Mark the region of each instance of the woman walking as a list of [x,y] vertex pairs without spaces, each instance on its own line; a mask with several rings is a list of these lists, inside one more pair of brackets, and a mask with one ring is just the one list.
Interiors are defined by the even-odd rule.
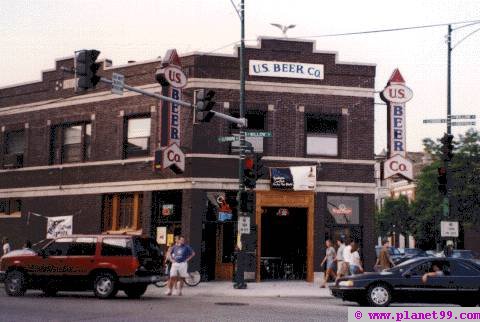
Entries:
[[359,252],[359,248],[358,243],[354,242],[356,243],[352,243],[351,255],[350,270],[350,274],[352,275],[359,274],[364,272],[361,261]]
[[322,267],[326,261],[326,269],[324,277],[324,282],[320,287],[325,288],[328,281],[329,277],[332,277],[334,281],[336,279],[336,275],[334,267],[334,264],[336,256],[336,252],[330,240],[326,240],[326,254],[324,258],[321,263]]

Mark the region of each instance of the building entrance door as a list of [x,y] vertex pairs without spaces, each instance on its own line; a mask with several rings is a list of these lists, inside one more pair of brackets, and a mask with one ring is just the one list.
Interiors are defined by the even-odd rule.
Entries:
[[262,230],[261,234],[262,238],[261,242],[260,275],[261,280],[304,280],[306,276],[307,230],[307,208],[283,208],[269,207],[263,209],[261,218],[262,222],[261,224]]
[[[265,273],[261,274],[262,268],[262,257],[279,257],[279,256],[267,256],[269,251],[271,255],[279,254],[275,248],[275,242],[270,242],[267,238],[263,238],[262,234],[273,234],[271,238],[277,239],[277,244],[290,239],[291,243],[283,248],[293,249],[293,252],[297,251],[297,254],[280,253],[280,256],[297,256],[297,261],[305,263],[305,269],[297,268],[296,272],[307,272],[302,276],[309,282],[313,282],[314,276],[314,267],[313,263],[314,251],[314,204],[315,192],[311,191],[279,191],[271,190],[269,191],[256,191],[256,212],[255,222],[257,226],[256,268],[255,277],[257,282],[264,278]],[[288,219],[276,220],[275,216],[279,209],[286,209],[291,212]],[[297,234],[297,231],[293,232],[295,224],[301,226],[297,229],[302,231],[300,236],[293,237],[293,234]],[[281,231],[287,230],[287,226],[291,230],[286,233]],[[305,260],[299,261],[300,256],[304,256]],[[280,259],[280,264],[277,264],[280,268],[282,259]],[[264,214],[266,217],[265,221],[263,218]],[[265,249],[263,243],[266,243]],[[271,259],[274,261],[279,259]]]

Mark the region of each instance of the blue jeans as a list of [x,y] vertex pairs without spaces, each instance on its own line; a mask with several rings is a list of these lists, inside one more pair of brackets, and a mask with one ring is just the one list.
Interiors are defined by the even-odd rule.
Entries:
[[360,267],[356,265],[350,264],[349,269],[350,267],[350,274],[353,275],[360,273]]

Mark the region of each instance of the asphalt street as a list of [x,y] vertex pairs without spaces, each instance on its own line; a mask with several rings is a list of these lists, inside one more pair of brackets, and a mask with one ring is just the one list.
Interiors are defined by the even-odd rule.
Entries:
[[16,298],[6,296],[4,290],[0,287],[0,321],[4,322],[43,321],[99,321],[244,321],[347,321],[347,303],[331,298],[270,298],[198,296],[160,296],[149,293],[137,300],[127,299],[121,291],[114,300],[97,300],[92,293],[60,293],[57,297],[49,298],[37,291],[30,291],[23,297]]

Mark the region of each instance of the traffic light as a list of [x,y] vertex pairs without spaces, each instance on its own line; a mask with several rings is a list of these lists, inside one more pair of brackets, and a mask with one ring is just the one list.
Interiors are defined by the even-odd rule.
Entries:
[[256,179],[255,164],[255,160],[253,156],[246,156],[244,160],[243,178],[243,182],[246,188],[248,188],[252,189],[256,187]]
[[99,57],[100,52],[96,50],[81,50],[76,52],[75,61],[75,67],[76,75],[78,78],[78,88],[85,90],[95,87],[100,80],[100,77],[96,75],[97,72],[100,66],[100,63],[96,63],[96,59]]
[[437,176],[438,184],[438,188],[439,192],[446,196],[447,192],[447,168],[445,167],[439,167],[438,170],[438,178]]
[[441,140],[442,146],[441,150],[442,152],[442,156],[444,161],[449,161],[452,159],[453,155],[453,151],[454,147],[452,141],[453,143],[453,135],[447,134],[445,133]]
[[266,173],[266,169],[264,165],[262,160],[262,156],[258,154],[256,154],[255,157],[255,168],[256,180],[257,180],[263,177]]
[[203,89],[199,89],[194,91],[194,102],[196,113],[196,120],[200,122],[208,122],[212,119],[215,114],[210,110],[214,107],[216,103],[213,99],[216,93],[212,90]]
[[240,194],[240,212],[253,213],[254,211],[254,193],[251,191],[241,191]]

